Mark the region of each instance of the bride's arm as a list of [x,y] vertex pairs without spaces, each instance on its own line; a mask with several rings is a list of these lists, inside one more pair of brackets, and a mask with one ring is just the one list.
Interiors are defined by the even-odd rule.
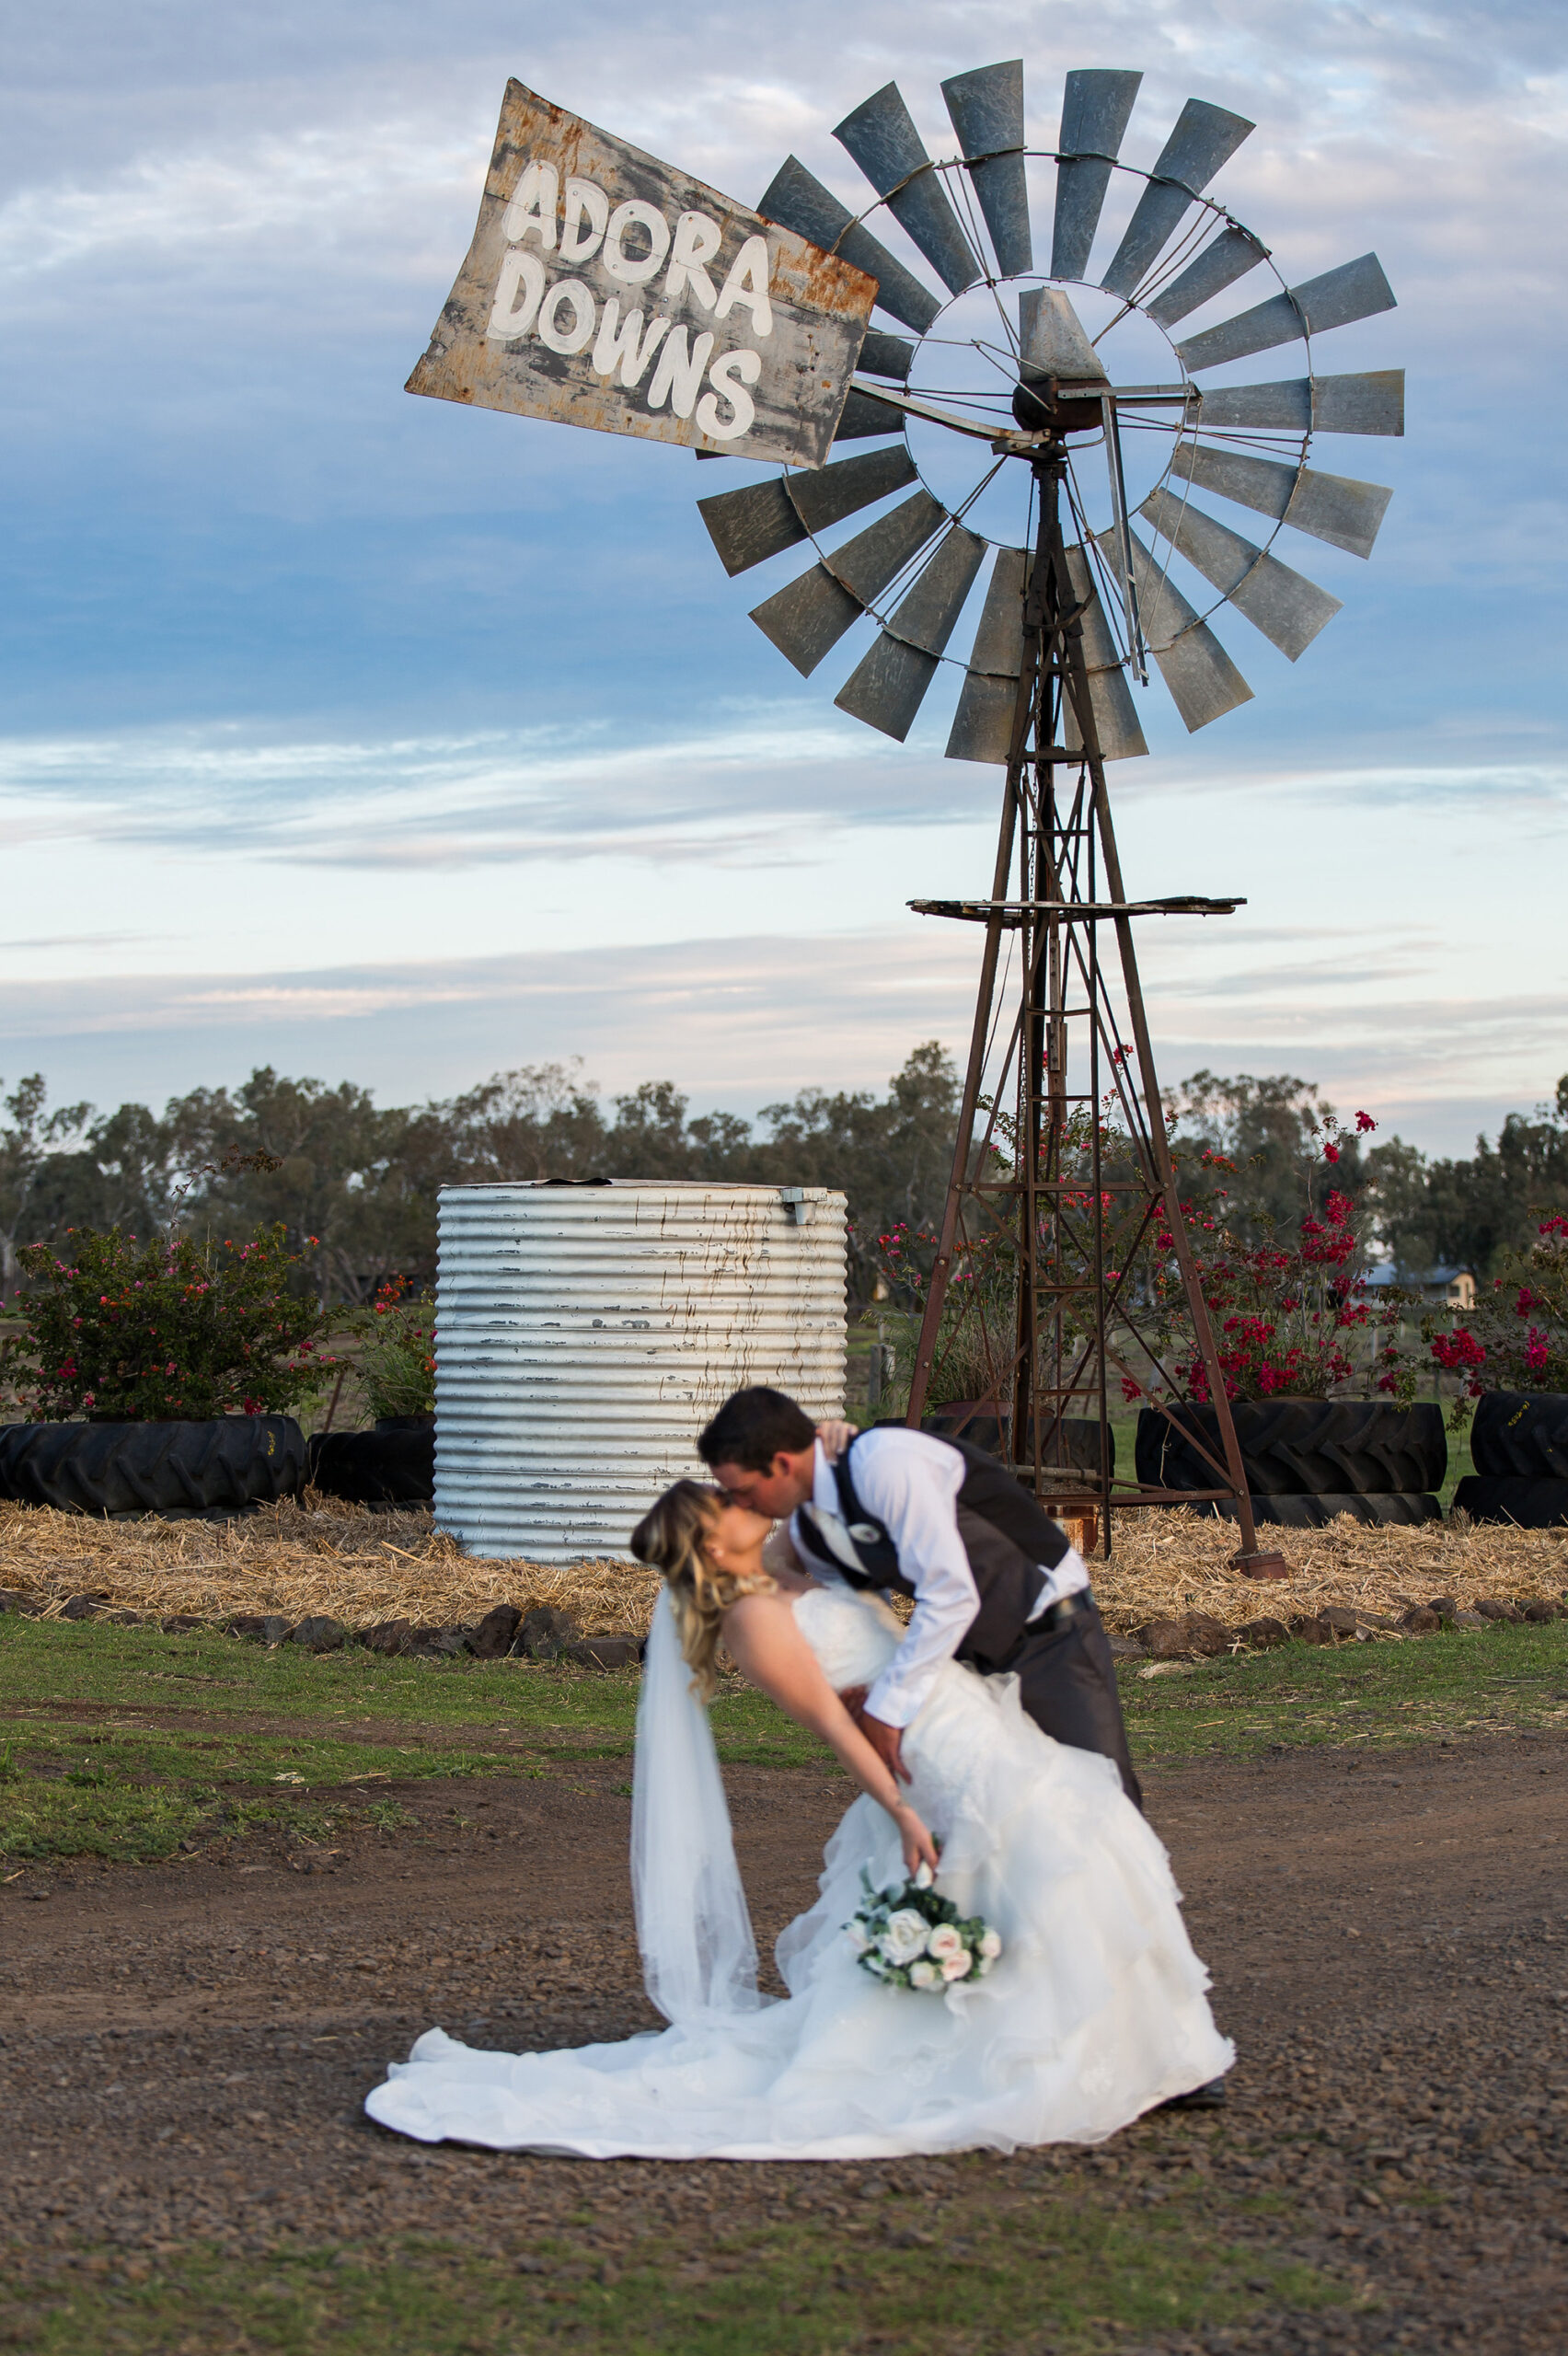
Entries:
[[922,1861],[935,1869],[939,1859],[932,1835],[917,1814],[901,1796],[896,1780],[856,1725],[799,1629],[791,1608],[781,1597],[758,1594],[739,1598],[724,1615],[722,1640],[741,1671],[800,1724],[823,1738],[859,1785],[889,1813],[899,1829],[905,1865],[911,1874]]

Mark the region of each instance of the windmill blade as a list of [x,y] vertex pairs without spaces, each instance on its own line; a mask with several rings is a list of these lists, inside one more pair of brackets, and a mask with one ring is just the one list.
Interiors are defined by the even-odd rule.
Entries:
[[904,431],[904,412],[890,404],[878,400],[872,389],[851,387],[833,438],[834,444],[853,440],[888,436]]
[[1159,159],[1101,286],[1106,291],[1124,297],[1132,295],[1202,191],[1255,126],[1249,121],[1202,100],[1188,100]]
[[1231,604],[1293,662],[1298,657],[1339,610],[1343,603],[1227,526],[1159,488],[1151,493],[1139,511]]
[[1404,434],[1404,370],[1393,370],[1287,380],[1250,387],[1216,388],[1201,394],[1201,425],[1219,429],[1280,429],[1304,433],[1308,431],[1395,436]]
[[1023,650],[1022,605],[1029,560],[1023,549],[1002,547],[997,549],[966,675],[946,745],[946,757],[1005,765],[1009,757]]
[[1019,301],[1020,365],[1068,383],[1107,381],[1105,369],[1066,294],[1056,287],[1025,290]]
[[890,82],[843,120],[834,133],[904,228],[953,294],[962,293],[983,274],[896,85]]
[[1378,257],[1370,253],[1274,297],[1175,347],[1179,359],[1193,373],[1289,342],[1307,333],[1315,335],[1397,306]]
[[1051,277],[1080,281],[1086,278],[1090,257],[1111,175],[1142,78],[1141,73],[1098,69],[1078,70],[1066,74],[1059,138]]
[[1024,156],[1023,68],[1021,59],[983,68],[943,81],[941,89],[991,240],[1002,277],[1030,273],[1033,269]]
[[905,447],[865,454],[787,478],[757,482],[698,501],[697,505],[726,572],[732,577],[918,479]]
[[1164,291],[1143,306],[1149,318],[1166,329],[1214,297],[1268,259],[1268,250],[1248,231],[1233,224],[1210,244]]
[[917,471],[906,447],[862,454],[816,470],[796,470],[786,477],[782,487],[802,524],[813,533],[826,528],[859,509],[918,480]]
[[904,339],[878,330],[869,330],[864,338],[856,364],[857,373],[900,382],[907,381],[915,354],[915,346]]
[[836,254],[878,281],[877,304],[893,317],[924,335],[942,307],[938,299],[866,229],[855,222],[848,210],[792,156],[778,171],[756,209],[765,218],[810,239],[824,249]]
[[[1066,566],[1073,595],[1081,604],[1082,647],[1089,676],[1090,696],[1101,757],[1107,761],[1147,755],[1147,749],[1124,667],[1100,595],[1087,551],[1076,542],[1065,549]],[[1064,743],[1071,749],[1080,749],[1082,739],[1076,713],[1068,699],[1063,707]]]
[[987,543],[955,522],[939,544],[923,572],[897,607],[889,623],[836,699],[836,706],[900,742],[906,738],[979,569]]
[[[1188,732],[1193,733],[1252,698],[1252,692],[1214,633],[1173,585],[1136,534],[1130,535],[1135,582],[1147,640]],[[1095,535],[1110,563],[1117,561],[1113,532]]]
[[1388,488],[1235,452],[1182,443],[1172,454],[1171,474],[1365,559],[1369,556],[1392,491]]
[[940,528],[947,512],[923,489],[751,612],[751,618],[800,673],[808,676],[882,589]]
[[[1066,549],[1066,566],[1073,595],[1081,604],[1082,647],[1089,676],[1090,697],[1101,758],[1106,761],[1146,756],[1147,748],[1118,650],[1099,595],[1090,560],[1081,545],[1075,543]],[[1081,748],[1081,733],[1070,699],[1065,699],[1063,712],[1064,742],[1070,750]]]
[[[1022,606],[1028,560],[1022,549],[1001,548],[997,551],[964,682],[946,747],[947,757],[1005,765],[1009,754],[1023,649]],[[1074,595],[1082,604],[1083,649],[1090,676],[1090,699],[1102,756],[1106,761],[1143,756],[1147,749],[1121,661],[1085,550],[1074,544],[1065,552]],[[1069,704],[1063,714],[1064,745],[1077,750],[1082,741]]]

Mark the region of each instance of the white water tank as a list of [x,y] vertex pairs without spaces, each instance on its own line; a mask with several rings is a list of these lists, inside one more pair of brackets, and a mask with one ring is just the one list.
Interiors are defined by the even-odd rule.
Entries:
[[679,1476],[707,1477],[694,1447],[698,1431],[734,1388],[766,1382],[790,1393],[813,1419],[842,1414],[846,1342],[846,1196],[824,1189],[673,1182],[513,1183],[443,1188],[439,1199],[435,1521],[470,1554],[560,1563],[592,1555],[628,1556],[630,1529],[659,1493]]

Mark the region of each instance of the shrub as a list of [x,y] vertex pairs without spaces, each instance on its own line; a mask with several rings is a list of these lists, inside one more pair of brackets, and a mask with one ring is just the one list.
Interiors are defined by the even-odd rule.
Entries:
[[259,1228],[248,1243],[202,1244],[179,1235],[141,1244],[117,1229],[66,1230],[69,1261],[52,1244],[27,1245],[17,1255],[33,1288],[13,1300],[23,1327],[0,1343],[0,1359],[28,1421],[204,1419],[229,1414],[282,1413],[319,1384],[325,1359],[319,1347],[337,1322],[335,1313],[288,1291],[289,1274],[301,1261],[286,1250],[284,1228]]
[[365,1338],[356,1369],[366,1402],[375,1418],[432,1414],[435,1405],[434,1299],[427,1291],[407,1299],[408,1280],[393,1276],[379,1286],[369,1314],[355,1321]]
[[1429,1318],[1423,1329],[1433,1361],[1462,1379],[1466,1388],[1450,1418],[1456,1429],[1463,1427],[1474,1398],[1498,1390],[1568,1391],[1568,1217],[1556,1213],[1539,1221],[1536,1241],[1526,1253],[1508,1253],[1488,1296],[1447,1332],[1437,1331],[1441,1321]]

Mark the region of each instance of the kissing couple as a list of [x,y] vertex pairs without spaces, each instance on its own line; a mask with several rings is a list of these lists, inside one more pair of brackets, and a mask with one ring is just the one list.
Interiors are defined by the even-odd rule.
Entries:
[[[647,1647],[637,1726],[630,1867],[646,1987],[669,2027],[612,2043],[514,2055],[469,2049],[434,2027],[366,2098],[370,2117],[409,2138],[608,2158],[853,2159],[1101,2141],[1153,2107],[1218,2102],[1234,2050],[1215,2027],[1165,1851],[1142,1815],[1106,1640],[1081,1556],[1000,1462],[969,1444],[897,1426],[820,1428],[784,1393],[756,1386],[732,1395],[698,1442],[714,1485],[677,1481],[638,1524],[631,1546],[664,1580]],[[745,1678],[828,1745],[860,1790],[826,1846],[817,1900],[776,1943],[784,1999],[758,1991],[755,1953],[709,1716],[721,1644]],[[935,1873],[938,1896],[987,1934],[985,1974],[877,1977],[851,1924],[870,1900],[905,1920]],[[886,1601],[889,1590],[913,1602],[906,1625]]]

